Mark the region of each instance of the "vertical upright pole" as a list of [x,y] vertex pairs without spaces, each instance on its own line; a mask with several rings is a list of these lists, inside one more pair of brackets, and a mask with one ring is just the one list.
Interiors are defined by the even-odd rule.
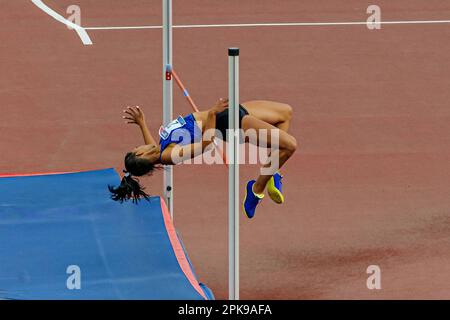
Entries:
[[239,48],[228,48],[229,64],[229,120],[228,141],[229,175],[229,265],[229,300],[239,300],[239,136],[239,53]]
[[[167,125],[173,118],[173,97],[172,93],[173,85],[171,78],[166,77],[166,73],[168,66],[172,66],[172,0],[163,0],[163,73],[163,125]],[[173,219],[173,166],[165,166],[164,169],[164,190],[163,188],[164,199],[168,207],[170,213]]]

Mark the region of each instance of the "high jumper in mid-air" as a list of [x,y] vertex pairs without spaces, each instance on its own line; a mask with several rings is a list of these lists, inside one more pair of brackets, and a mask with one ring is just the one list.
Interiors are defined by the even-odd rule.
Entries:
[[[146,123],[144,112],[140,107],[127,107],[124,111],[124,119],[127,123],[138,125],[143,135],[145,144],[135,148],[125,155],[125,174],[119,187],[109,187],[114,200],[122,201],[131,199],[135,201],[141,197],[148,197],[136,178],[132,178],[150,174],[157,168],[163,165],[175,165],[203,153],[212,142],[211,135],[204,139],[204,134],[210,130],[215,130],[215,138],[226,140],[228,125],[228,99],[220,99],[214,106],[204,111],[195,112],[179,118],[160,128],[159,133],[159,144],[150,131]],[[246,193],[243,203],[243,209],[248,218],[253,218],[257,206],[263,198],[266,187],[269,197],[278,204],[284,203],[284,197],[282,191],[282,177],[279,170],[297,149],[297,140],[288,132],[292,116],[292,109],[290,105],[277,102],[259,100],[242,103],[239,108],[239,128],[245,132],[250,129],[256,132],[256,139],[250,139],[245,135],[245,142],[271,148],[276,146],[278,166],[275,171],[268,174],[263,172],[254,180],[247,181]],[[266,169],[271,166],[271,162],[263,165]],[[278,141],[272,141],[276,136]],[[275,136],[273,130],[277,130]]]

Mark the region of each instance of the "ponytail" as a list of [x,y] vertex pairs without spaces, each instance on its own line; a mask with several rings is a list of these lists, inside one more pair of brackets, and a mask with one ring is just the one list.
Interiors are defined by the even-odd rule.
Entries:
[[132,202],[137,204],[140,199],[143,198],[149,201],[149,195],[144,192],[145,188],[141,186],[138,179],[132,177],[131,173],[124,171],[125,175],[122,179],[120,184],[116,189],[112,186],[108,185],[108,188],[111,193],[111,199],[115,201],[119,201],[121,203],[130,199],[132,199]]

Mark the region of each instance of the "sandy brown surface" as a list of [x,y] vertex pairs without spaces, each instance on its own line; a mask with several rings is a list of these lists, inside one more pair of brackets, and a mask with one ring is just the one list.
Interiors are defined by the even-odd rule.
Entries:
[[[381,31],[370,31],[364,26],[235,28],[231,29],[174,29],[174,64],[196,102],[207,109],[218,97],[227,95],[227,47],[241,47],[241,100],[267,99],[291,103],[295,111],[292,132],[302,147],[286,166],[284,180],[286,204],[278,206],[265,199],[254,220],[241,219],[241,297],[245,299],[413,299],[450,298],[450,110],[448,106],[450,98],[450,24],[383,26]],[[84,47],[78,36],[25,0],[1,0],[0,23],[0,76],[1,144],[0,172],[66,171],[112,167],[121,168],[124,152],[142,142],[138,129],[122,125],[121,114],[123,106],[138,104],[146,111],[149,124],[154,130],[159,127],[162,115],[161,54],[161,30],[88,31],[95,45]],[[211,287],[217,298],[227,298],[227,172],[223,166],[190,166],[175,167],[175,221],[201,281]],[[368,1],[281,1],[258,0],[215,2],[204,0],[174,0],[174,24],[346,21],[365,21]],[[83,26],[153,25],[161,23],[161,1],[132,0],[124,2],[101,0],[80,0]],[[378,1],[385,20],[434,20],[450,18],[450,3],[444,0],[422,1]],[[382,272],[382,290],[372,292],[366,288],[366,267],[379,264]],[[162,173],[143,180],[152,194],[161,194]],[[190,111],[181,94],[175,90],[175,113],[185,114]],[[63,15],[71,0],[45,0],[48,5]],[[258,167],[247,165],[241,168],[242,185],[257,174]]]

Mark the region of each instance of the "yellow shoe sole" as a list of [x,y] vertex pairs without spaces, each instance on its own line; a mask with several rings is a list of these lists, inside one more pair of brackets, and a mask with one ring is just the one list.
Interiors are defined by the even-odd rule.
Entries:
[[267,184],[267,188],[269,197],[276,203],[278,204],[282,204],[284,201],[284,197],[282,193],[276,188],[274,183],[274,179],[275,178],[271,177]]

